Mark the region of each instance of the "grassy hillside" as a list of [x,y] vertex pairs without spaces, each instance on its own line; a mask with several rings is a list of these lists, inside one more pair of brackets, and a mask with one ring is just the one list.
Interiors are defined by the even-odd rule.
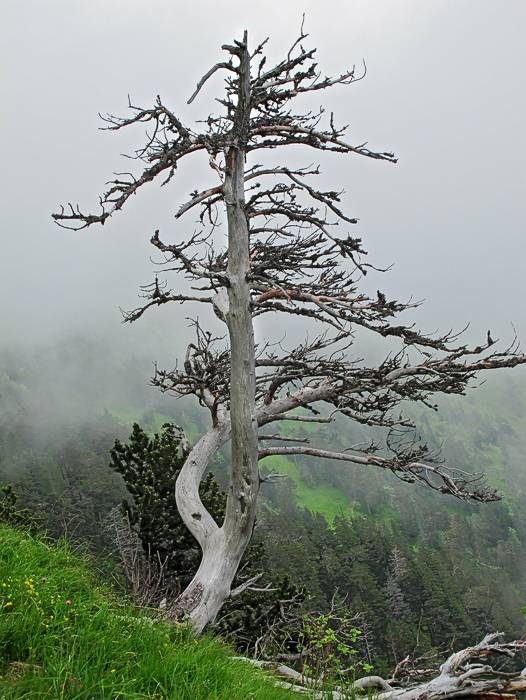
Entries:
[[283,475],[290,479],[297,504],[300,508],[305,508],[314,513],[320,513],[331,523],[337,515],[352,515],[352,504],[349,498],[337,488],[329,484],[323,484],[309,485],[305,478],[305,471],[298,462],[281,455],[275,455],[265,459],[262,463],[264,469],[271,473]]
[[268,678],[254,669],[229,658],[230,650],[212,636],[194,640],[184,628],[176,628],[153,620],[114,595],[97,580],[90,561],[72,552],[66,544],[55,545],[0,524],[0,699],[7,700],[12,698],[90,700],[111,698],[172,700],[227,699],[277,700],[291,697],[288,691],[276,689]]

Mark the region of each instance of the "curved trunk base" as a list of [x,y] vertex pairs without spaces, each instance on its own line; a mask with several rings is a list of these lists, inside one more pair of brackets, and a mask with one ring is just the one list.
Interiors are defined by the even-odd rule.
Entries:
[[[201,634],[207,625],[213,623],[226,600],[230,597],[232,584],[245,548],[240,544],[236,551],[228,551],[223,537],[215,537],[204,553],[199,569],[190,583],[169,609],[168,615],[169,619],[188,622],[196,634]],[[217,535],[222,534],[221,530]]]

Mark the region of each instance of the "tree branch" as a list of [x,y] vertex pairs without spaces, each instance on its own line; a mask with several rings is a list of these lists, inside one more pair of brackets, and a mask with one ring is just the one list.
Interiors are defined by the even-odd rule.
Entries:
[[293,446],[270,446],[259,450],[259,459],[274,455],[288,456],[302,455],[349,462],[366,466],[374,466],[391,471],[402,476],[403,480],[413,482],[419,482],[441,493],[446,493],[462,500],[470,500],[482,502],[489,502],[501,499],[493,489],[482,486],[473,486],[481,481],[482,475],[470,475],[462,470],[418,462],[408,461],[396,456],[392,458],[385,458],[375,454],[356,454],[349,452],[341,452],[295,445]]
[[444,700],[457,697],[505,697],[526,690],[526,667],[521,673],[501,674],[488,663],[480,664],[470,663],[474,659],[486,659],[492,655],[504,655],[513,657],[518,651],[523,651],[526,647],[525,640],[518,640],[508,643],[495,642],[502,634],[489,634],[478,644],[451,655],[441,667],[439,672],[432,680],[408,687],[394,688],[380,676],[371,676],[358,679],[343,688],[339,686],[332,690],[319,690],[323,685],[321,680],[301,674],[283,663],[236,657],[241,660],[271,671],[279,677],[285,679],[287,683],[277,682],[281,685],[299,693],[309,692],[309,697],[322,698],[330,697],[334,700],[343,700],[350,693],[363,693],[372,689],[381,690],[376,696],[379,700]]

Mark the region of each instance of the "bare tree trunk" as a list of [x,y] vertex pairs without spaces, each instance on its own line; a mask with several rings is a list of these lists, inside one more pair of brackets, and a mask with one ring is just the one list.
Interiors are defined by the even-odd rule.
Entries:
[[170,616],[189,621],[196,635],[201,633],[207,625],[213,622],[224,603],[230,595],[232,582],[235,576],[242,553],[233,552],[229,549],[222,529],[218,529],[207,541],[203,549],[203,555],[198,571],[191,582],[170,611]]
[[256,389],[254,336],[252,316],[250,287],[248,277],[250,268],[249,249],[249,231],[245,208],[245,147],[249,132],[250,104],[250,60],[245,32],[240,57],[239,90],[236,121],[237,143],[230,148],[227,154],[225,186],[224,187],[228,221],[228,265],[227,269],[229,304],[227,319],[230,342],[231,364],[230,399],[231,439],[231,476],[223,527],[226,547],[235,566],[229,576],[229,588],[242,556],[251,538],[254,525],[259,487],[258,456],[258,432],[255,395]]
[[[245,145],[248,133],[250,109],[250,63],[246,32],[239,53],[240,63],[238,100],[236,118],[236,139],[226,153],[225,179],[223,189],[227,212],[228,230],[228,309],[225,315],[229,333],[231,361],[230,374],[230,420],[221,424],[221,416],[217,416],[215,429],[199,442],[190,455],[180,475],[177,486],[177,504],[183,519],[200,544],[203,552],[201,563],[195,577],[177,601],[174,610],[175,616],[188,618],[197,633],[213,621],[231,591],[231,586],[244,552],[251,538],[254,525],[259,486],[257,425],[255,395],[255,358],[250,289],[248,278],[250,264],[249,255],[249,232],[245,209],[244,179],[245,173]],[[198,488],[211,454],[225,438],[225,428],[231,433],[231,475],[224,522],[220,529],[214,524],[199,499]]]
[[228,554],[225,550],[225,539],[223,529],[219,527],[202,503],[199,493],[199,486],[208,465],[211,456],[227,441],[230,434],[230,422],[227,418],[203,436],[195,445],[182,468],[176,483],[176,499],[179,512],[184,522],[199,544],[203,554],[199,568],[191,582],[175,602],[167,607],[167,616],[176,619],[188,619],[197,633],[201,632],[209,622],[214,619],[230,592],[230,585],[223,583],[228,581],[229,561]]

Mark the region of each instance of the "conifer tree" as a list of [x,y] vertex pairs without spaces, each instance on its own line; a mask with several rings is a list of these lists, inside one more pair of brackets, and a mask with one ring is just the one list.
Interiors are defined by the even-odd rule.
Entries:
[[[135,422],[128,442],[116,440],[111,451],[110,468],[122,476],[130,497],[123,500],[122,513],[137,536],[149,565],[157,568],[162,580],[159,590],[164,595],[176,595],[188,585],[199,567],[200,551],[198,544],[184,523],[176,507],[174,485],[188,456],[189,446],[182,430],[172,423],[165,423],[159,432],[149,435]],[[228,600],[217,623],[218,629],[243,649],[251,649],[267,629],[299,606],[304,597],[298,588],[292,584],[287,576],[268,576],[269,585],[254,592],[246,583],[258,577],[266,563],[265,545],[260,541],[252,540],[245,552],[235,584],[241,594]],[[226,497],[211,471],[200,485],[200,496],[209,513],[219,523],[224,516]]]

